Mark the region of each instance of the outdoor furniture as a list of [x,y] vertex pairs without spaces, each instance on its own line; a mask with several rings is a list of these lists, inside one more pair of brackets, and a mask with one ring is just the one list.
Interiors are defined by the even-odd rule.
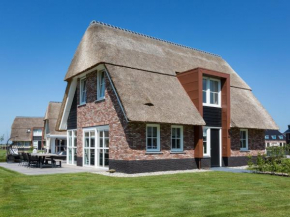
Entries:
[[28,155],[27,153],[22,153],[22,166],[24,166],[26,164],[27,167],[29,162]]
[[[57,164],[55,163],[59,161],[54,159],[54,158],[59,155],[48,153],[36,153],[34,154],[33,152],[32,156],[37,156],[39,158],[38,163],[40,168],[47,167],[48,167],[48,166],[52,168],[57,166],[61,167],[61,163],[60,161],[59,165],[55,165]],[[50,160],[50,164],[49,162]]]
[[39,157],[37,156],[32,156],[32,155],[28,153],[27,155],[28,157],[28,167],[32,167],[30,166],[35,165],[37,168],[39,165]]

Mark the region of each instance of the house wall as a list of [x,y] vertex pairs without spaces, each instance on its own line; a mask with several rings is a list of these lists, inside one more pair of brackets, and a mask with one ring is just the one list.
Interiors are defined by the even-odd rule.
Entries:
[[[82,167],[83,157],[83,128],[106,125],[109,125],[110,130],[109,135],[110,145],[109,153],[110,163],[110,168],[118,171],[130,173],[158,171],[163,170],[169,170],[192,169],[197,168],[198,163],[194,157],[194,126],[184,126],[184,152],[177,154],[171,152],[171,124],[160,124],[160,142],[161,151],[157,154],[146,153],[146,123],[127,123],[116,96],[110,84],[108,78],[106,78],[106,83],[105,100],[96,101],[97,92],[97,73],[93,72],[86,75],[87,101],[85,105],[79,105],[79,79],[76,91],[77,95],[77,129],[78,133],[77,142],[77,165]],[[231,157],[224,158],[223,164],[227,166],[242,165],[246,164],[245,160],[248,154],[255,155],[259,152],[264,152],[265,147],[264,134],[264,130],[255,130],[249,129],[249,147],[250,151],[246,152],[240,152],[239,141],[240,132],[238,128],[234,128],[230,130],[231,140]],[[201,158],[201,167],[210,167],[210,158]]]
[[[170,153],[171,145],[171,124],[160,124],[161,144],[161,154],[146,154],[146,123],[127,123],[123,113],[119,105],[115,94],[108,79],[106,77],[106,83],[105,100],[103,100],[96,102],[97,90],[97,75],[96,71],[86,75],[87,100],[86,104],[77,106],[77,128],[78,132],[77,145],[77,149],[78,165],[82,165],[83,151],[83,128],[104,125],[109,125],[110,130],[109,134],[110,146],[109,152],[110,164],[111,165],[112,160],[125,161],[173,159],[183,159],[194,158],[194,126],[184,126],[184,152],[180,154],[174,154]],[[79,85],[80,81],[78,81],[77,90],[77,101],[79,105]]]

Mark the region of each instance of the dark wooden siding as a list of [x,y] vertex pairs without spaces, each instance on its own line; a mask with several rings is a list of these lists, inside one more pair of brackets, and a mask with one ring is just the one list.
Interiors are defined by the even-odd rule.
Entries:
[[41,141],[42,140],[42,136],[33,136],[33,140],[40,140]]
[[222,110],[221,108],[213,107],[204,106],[203,109],[203,117],[206,123],[206,126],[219,127],[223,126],[222,125],[222,118],[221,113],[222,115]]
[[67,123],[67,128],[68,130],[73,129],[77,129],[77,91],[76,91],[74,96],[72,104],[68,118]]

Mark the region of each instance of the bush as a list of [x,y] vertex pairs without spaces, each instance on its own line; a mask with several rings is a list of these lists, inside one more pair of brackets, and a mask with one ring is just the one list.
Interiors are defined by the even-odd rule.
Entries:
[[253,162],[252,157],[253,156],[249,156],[248,164],[250,169],[253,169],[260,172],[282,173],[286,173],[286,174],[290,175],[290,159],[285,158],[285,155],[289,154],[289,145],[288,145],[284,147],[273,147],[267,148],[267,155],[262,155],[259,153],[257,157],[257,162],[256,166]]

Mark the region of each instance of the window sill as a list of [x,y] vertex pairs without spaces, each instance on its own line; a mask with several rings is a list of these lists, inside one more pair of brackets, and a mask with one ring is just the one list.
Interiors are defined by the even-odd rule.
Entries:
[[93,102],[97,103],[105,101],[105,98],[100,98],[102,99],[98,99]]
[[86,106],[86,103],[84,103],[79,105],[76,107],[81,107]]
[[203,156],[203,160],[205,158],[211,158],[211,156],[206,155],[208,156]]
[[187,154],[183,151],[171,151],[170,154]]
[[240,152],[250,152],[250,150],[240,150]]
[[148,152],[148,151],[144,154],[147,155],[155,155],[153,154],[159,155],[164,153],[161,152],[156,152],[158,151],[155,152],[151,151],[153,152]]

